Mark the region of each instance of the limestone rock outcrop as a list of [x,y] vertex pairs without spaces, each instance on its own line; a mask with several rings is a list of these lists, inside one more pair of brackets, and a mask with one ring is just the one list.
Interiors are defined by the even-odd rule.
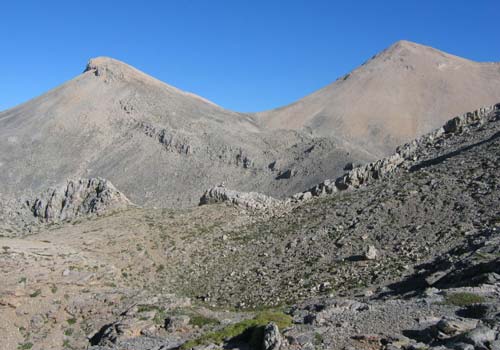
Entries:
[[37,197],[33,200],[26,203],[35,217],[43,222],[54,222],[63,221],[75,218],[79,216],[91,214],[101,214],[109,210],[124,208],[132,204],[127,197],[119,191],[107,180],[100,178],[85,179],[68,180],[66,184],[58,187],[49,189]]
[[471,127],[475,127],[488,122],[497,120],[500,115],[500,104],[497,104],[481,108],[475,111],[466,113],[451,119],[445,123],[443,127],[439,128],[397,148],[395,153],[388,157],[354,168],[336,180],[328,179],[317,185],[308,191],[314,196],[320,196],[338,191],[355,188],[359,187],[368,183],[373,180],[379,179],[401,167],[409,168],[414,165],[419,161],[425,158],[429,151],[441,147],[442,143],[453,135],[468,131]]
[[257,192],[239,192],[225,188],[224,185],[218,185],[206,191],[200,199],[200,205],[220,203],[224,202],[233,204],[239,207],[250,209],[267,209],[274,208],[280,205],[281,201]]
[[478,109],[453,118],[446,122],[444,126],[399,147],[393,155],[352,169],[342,176],[336,179],[327,179],[306,191],[298,193],[285,200],[280,200],[255,192],[240,192],[227,189],[223,186],[217,186],[206,191],[200,200],[200,205],[213,203],[228,202],[244,208],[253,209],[267,209],[286,206],[295,203],[326,195],[330,195],[340,191],[354,189],[366,185],[372,181],[380,179],[398,170],[410,171],[429,161],[428,157],[436,153],[448,139],[455,135],[471,131],[473,127],[478,127],[485,123],[497,121],[500,117],[500,103]]

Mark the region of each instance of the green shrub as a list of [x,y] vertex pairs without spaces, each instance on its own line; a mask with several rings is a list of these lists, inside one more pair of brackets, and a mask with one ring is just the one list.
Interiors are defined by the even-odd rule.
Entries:
[[220,324],[218,323],[220,322],[216,319],[197,314],[191,316],[190,319],[189,323],[194,326],[197,326],[201,328],[206,325]]
[[239,338],[246,339],[252,345],[256,346],[262,339],[264,327],[271,322],[273,322],[281,329],[289,327],[292,323],[291,317],[281,312],[269,311],[264,311],[257,314],[254,318],[241,321],[227,326],[217,331],[207,333],[196,339],[187,342],[182,345],[180,349],[187,350],[199,345],[212,344],[221,344],[226,339]]
[[39,296],[41,293],[41,289],[37,289],[37,290],[29,295],[29,296],[33,298]]
[[462,293],[455,293],[447,295],[445,301],[446,304],[457,306],[465,306],[473,304],[478,303],[484,302],[485,298],[481,296],[476,294],[464,292],[460,292]]

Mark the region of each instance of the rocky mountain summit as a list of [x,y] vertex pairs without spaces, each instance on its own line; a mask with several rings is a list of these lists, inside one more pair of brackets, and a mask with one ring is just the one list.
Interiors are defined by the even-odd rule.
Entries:
[[500,100],[500,63],[482,63],[472,61],[446,53],[424,45],[403,40],[395,43],[388,48],[375,55],[353,71],[341,77],[331,84],[289,105],[274,110],[257,113],[256,118],[260,124],[273,129],[306,129],[317,135],[326,136],[362,147],[373,154],[376,158],[381,158],[393,152],[394,148],[419,136],[441,126],[450,116],[473,110],[479,106],[490,105]]
[[[81,75],[43,95],[0,114],[0,336],[2,349],[176,350],[203,349],[280,350],[496,350],[500,349],[500,103],[500,68],[498,63],[477,63],[402,40],[334,83],[289,106],[253,115],[229,111],[205,99],[166,84],[116,59],[101,57],[90,60]],[[448,117],[481,106],[487,106],[452,118]]]
[[82,74],[43,95],[0,114],[0,197],[5,203],[40,192],[75,178],[104,178],[110,181],[134,203],[149,207],[183,208],[197,206],[202,191],[224,182],[228,188],[246,192],[257,192],[280,199],[305,191],[325,179],[333,179],[342,175],[345,164],[364,164],[390,155],[395,147],[440,126],[449,116],[500,100],[500,72],[498,63],[479,63],[456,57],[422,45],[403,41],[394,44],[336,82],[289,106],[257,114],[240,113],[227,110],[203,98],[168,85],[116,59],[100,57],[89,60]]
[[338,172],[347,161],[368,161],[371,156],[363,150],[356,150],[327,137],[314,137],[303,131],[269,131],[260,127],[249,115],[228,111],[202,98],[167,85],[124,63],[110,58],[101,57],[90,61],[81,75],[44,95],[0,114],[0,168],[0,196],[6,200],[13,200],[54,187],[70,178],[106,178],[138,205],[166,207],[187,207],[197,205],[200,194],[206,189],[222,181],[233,187],[249,191],[253,189],[278,197],[296,192]]
[[[499,186],[500,160],[500,105],[494,105],[450,119],[444,126],[399,147],[393,155],[364,165],[346,166],[346,174],[310,185],[310,189],[282,200],[258,193],[231,190],[229,185],[218,186],[203,193],[200,206],[184,209],[135,207],[106,180],[96,179],[72,181],[29,202],[28,208],[39,208],[40,221],[56,218],[50,225],[42,224],[30,236],[0,237],[3,282],[0,288],[0,329],[6,349],[86,349],[101,350],[134,349],[364,349],[368,350],[465,349],[495,350],[500,342]],[[121,210],[103,211],[101,215],[77,215],[102,210],[108,205]]]

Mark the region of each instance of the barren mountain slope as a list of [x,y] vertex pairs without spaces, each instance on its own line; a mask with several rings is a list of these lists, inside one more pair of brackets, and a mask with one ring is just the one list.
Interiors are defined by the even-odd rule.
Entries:
[[372,58],[355,70],[328,86],[288,106],[256,114],[256,119],[263,125],[270,128],[310,129],[313,134],[334,137],[370,151],[375,155],[384,156],[398,145],[440,126],[449,117],[485,105],[494,103],[500,99],[500,63],[479,63],[448,54],[429,47],[406,41],[400,41]]
[[[323,349],[410,350],[435,348],[492,350],[500,336],[500,226],[499,198],[500,108],[498,104],[486,112],[467,115],[450,122],[443,132],[430,134],[414,143],[412,153],[393,170],[355,189],[342,191],[292,204],[282,212],[251,211],[223,204],[184,209],[129,208],[99,217],[85,217],[41,227],[38,234],[22,238],[0,237],[0,268],[3,278],[0,284],[0,331],[5,349],[83,349],[89,346],[94,350],[209,349],[263,349],[300,350]],[[263,327],[272,322],[279,327],[272,339],[280,338],[281,347],[263,347]],[[472,342],[478,343],[476,347],[462,347]]]
[[369,159],[367,155],[359,155],[336,146],[335,141],[325,138],[315,139],[302,133],[292,131],[264,132],[246,115],[227,111],[199,97],[179,90],[163,83],[123,63],[109,58],[98,58],[90,61],[84,73],[61,86],[33,100],[0,114],[0,198],[30,198],[50,187],[60,185],[70,178],[102,177],[109,180],[134,203],[163,206],[185,206],[197,204],[200,191],[224,181],[231,186],[245,190],[255,189],[277,196],[281,196],[302,190],[306,186],[339,172],[347,161]]

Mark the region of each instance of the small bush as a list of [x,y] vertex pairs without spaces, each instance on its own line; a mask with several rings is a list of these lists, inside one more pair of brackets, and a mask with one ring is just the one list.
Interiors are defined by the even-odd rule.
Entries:
[[37,290],[29,295],[30,297],[34,298],[40,295],[41,293],[41,289],[37,289]]
[[164,308],[159,308],[156,313],[153,319],[153,322],[158,325],[164,325],[166,316],[166,312]]
[[485,298],[481,296],[476,294],[464,292],[460,293],[455,293],[447,295],[445,300],[446,304],[463,307],[464,306],[470,305],[472,304],[484,302]]
[[197,314],[190,317],[190,319],[189,323],[194,326],[197,326],[201,328],[206,325],[220,324],[218,323],[220,322],[216,319]]
[[155,311],[159,309],[157,306],[153,305],[149,305],[145,304],[146,305],[138,305],[138,307],[137,312],[142,313],[142,312],[146,312]]
[[199,345],[203,345],[211,343],[220,344],[226,339],[237,338],[235,337],[247,338],[250,342],[254,344],[261,340],[263,335],[263,329],[268,323],[273,322],[281,329],[289,327],[292,323],[291,317],[281,312],[269,311],[264,311],[257,314],[254,318],[241,321],[227,326],[217,331],[207,333],[196,339],[184,343],[181,347],[182,350],[187,350]]

